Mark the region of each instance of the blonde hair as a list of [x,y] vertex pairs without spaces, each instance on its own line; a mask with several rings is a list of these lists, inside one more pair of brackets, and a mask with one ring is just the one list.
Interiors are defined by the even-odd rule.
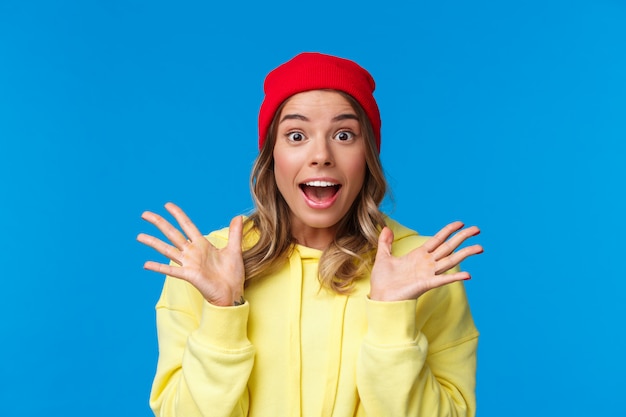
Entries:
[[[387,187],[371,124],[365,112],[356,100],[346,93],[336,91],[349,101],[357,115],[366,145],[366,158],[367,168],[363,186],[347,214],[340,220],[334,240],[322,253],[319,263],[319,278],[322,285],[342,294],[349,293],[355,281],[371,268],[380,231],[384,225],[384,218],[378,207],[385,195]],[[296,243],[291,235],[290,209],[278,190],[274,176],[273,148],[276,140],[278,125],[277,119],[282,111],[284,103],[277,110],[268,130],[268,136],[253,166],[250,182],[252,195],[256,208],[255,212],[247,219],[247,233],[258,233],[258,241],[250,248],[244,251],[243,256],[247,282],[272,272],[287,259]]]

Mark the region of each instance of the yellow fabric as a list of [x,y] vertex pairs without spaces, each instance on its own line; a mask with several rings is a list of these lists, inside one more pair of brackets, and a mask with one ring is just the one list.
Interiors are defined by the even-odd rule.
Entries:
[[[475,412],[475,385],[477,332],[472,319],[462,283],[455,283],[426,293],[417,300],[387,303],[368,300],[369,278],[359,280],[354,292],[346,297],[321,288],[317,279],[317,264],[321,251],[297,245],[289,259],[279,271],[249,284],[245,291],[246,304],[235,307],[216,307],[206,302],[195,288],[183,281],[168,277],[156,308],[159,349],[159,360],[149,403],[157,416],[241,416],[260,417],[329,416],[342,417],[473,416]],[[388,224],[394,232],[393,255],[400,256],[421,245],[427,239],[389,219]],[[209,234],[209,240],[218,247],[226,245],[227,229]]]

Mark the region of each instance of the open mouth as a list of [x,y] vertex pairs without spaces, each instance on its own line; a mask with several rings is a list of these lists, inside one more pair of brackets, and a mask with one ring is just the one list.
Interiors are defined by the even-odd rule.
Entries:
[[341,184],[338,184],[326,181],[310,181],[299,185],[306,197],[311,201],[317,203],[323,203],[332,200],[335,196],[341,187]]

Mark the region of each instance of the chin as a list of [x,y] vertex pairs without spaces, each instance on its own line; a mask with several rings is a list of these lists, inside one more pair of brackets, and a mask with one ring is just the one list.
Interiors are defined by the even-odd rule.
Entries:
[[302,221],[306,226],[317,229],[330,229],[335,227],[339,223],[341,219],[326,219],[315,218],[311,219],[302,219]]
[[297,220],[296,221],[297,223],[307,227],[318,229],[330,229],[335,227],[342,220],[345,215],[343,216],[331,213],[307,213],[300,216],[296,216]]

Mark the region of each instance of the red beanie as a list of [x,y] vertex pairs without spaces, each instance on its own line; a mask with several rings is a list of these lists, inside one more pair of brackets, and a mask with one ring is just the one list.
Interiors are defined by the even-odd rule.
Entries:
[[259,112],[259,149],[261,149],[266,139],[269,127],[279,106],[288,98],[295,94],[307,91],[321,89],[331,89],[341,91],[350,95],[361,105],[368,117],[374,132],[377,148],[380,153],[380,132],[381,122],[379,110],[373,95],[375,83],[371,75],[363,68],[354,62],[343,58],[317,53],[301,53],[273,70],[267,75],[264,85],[265,97]]

